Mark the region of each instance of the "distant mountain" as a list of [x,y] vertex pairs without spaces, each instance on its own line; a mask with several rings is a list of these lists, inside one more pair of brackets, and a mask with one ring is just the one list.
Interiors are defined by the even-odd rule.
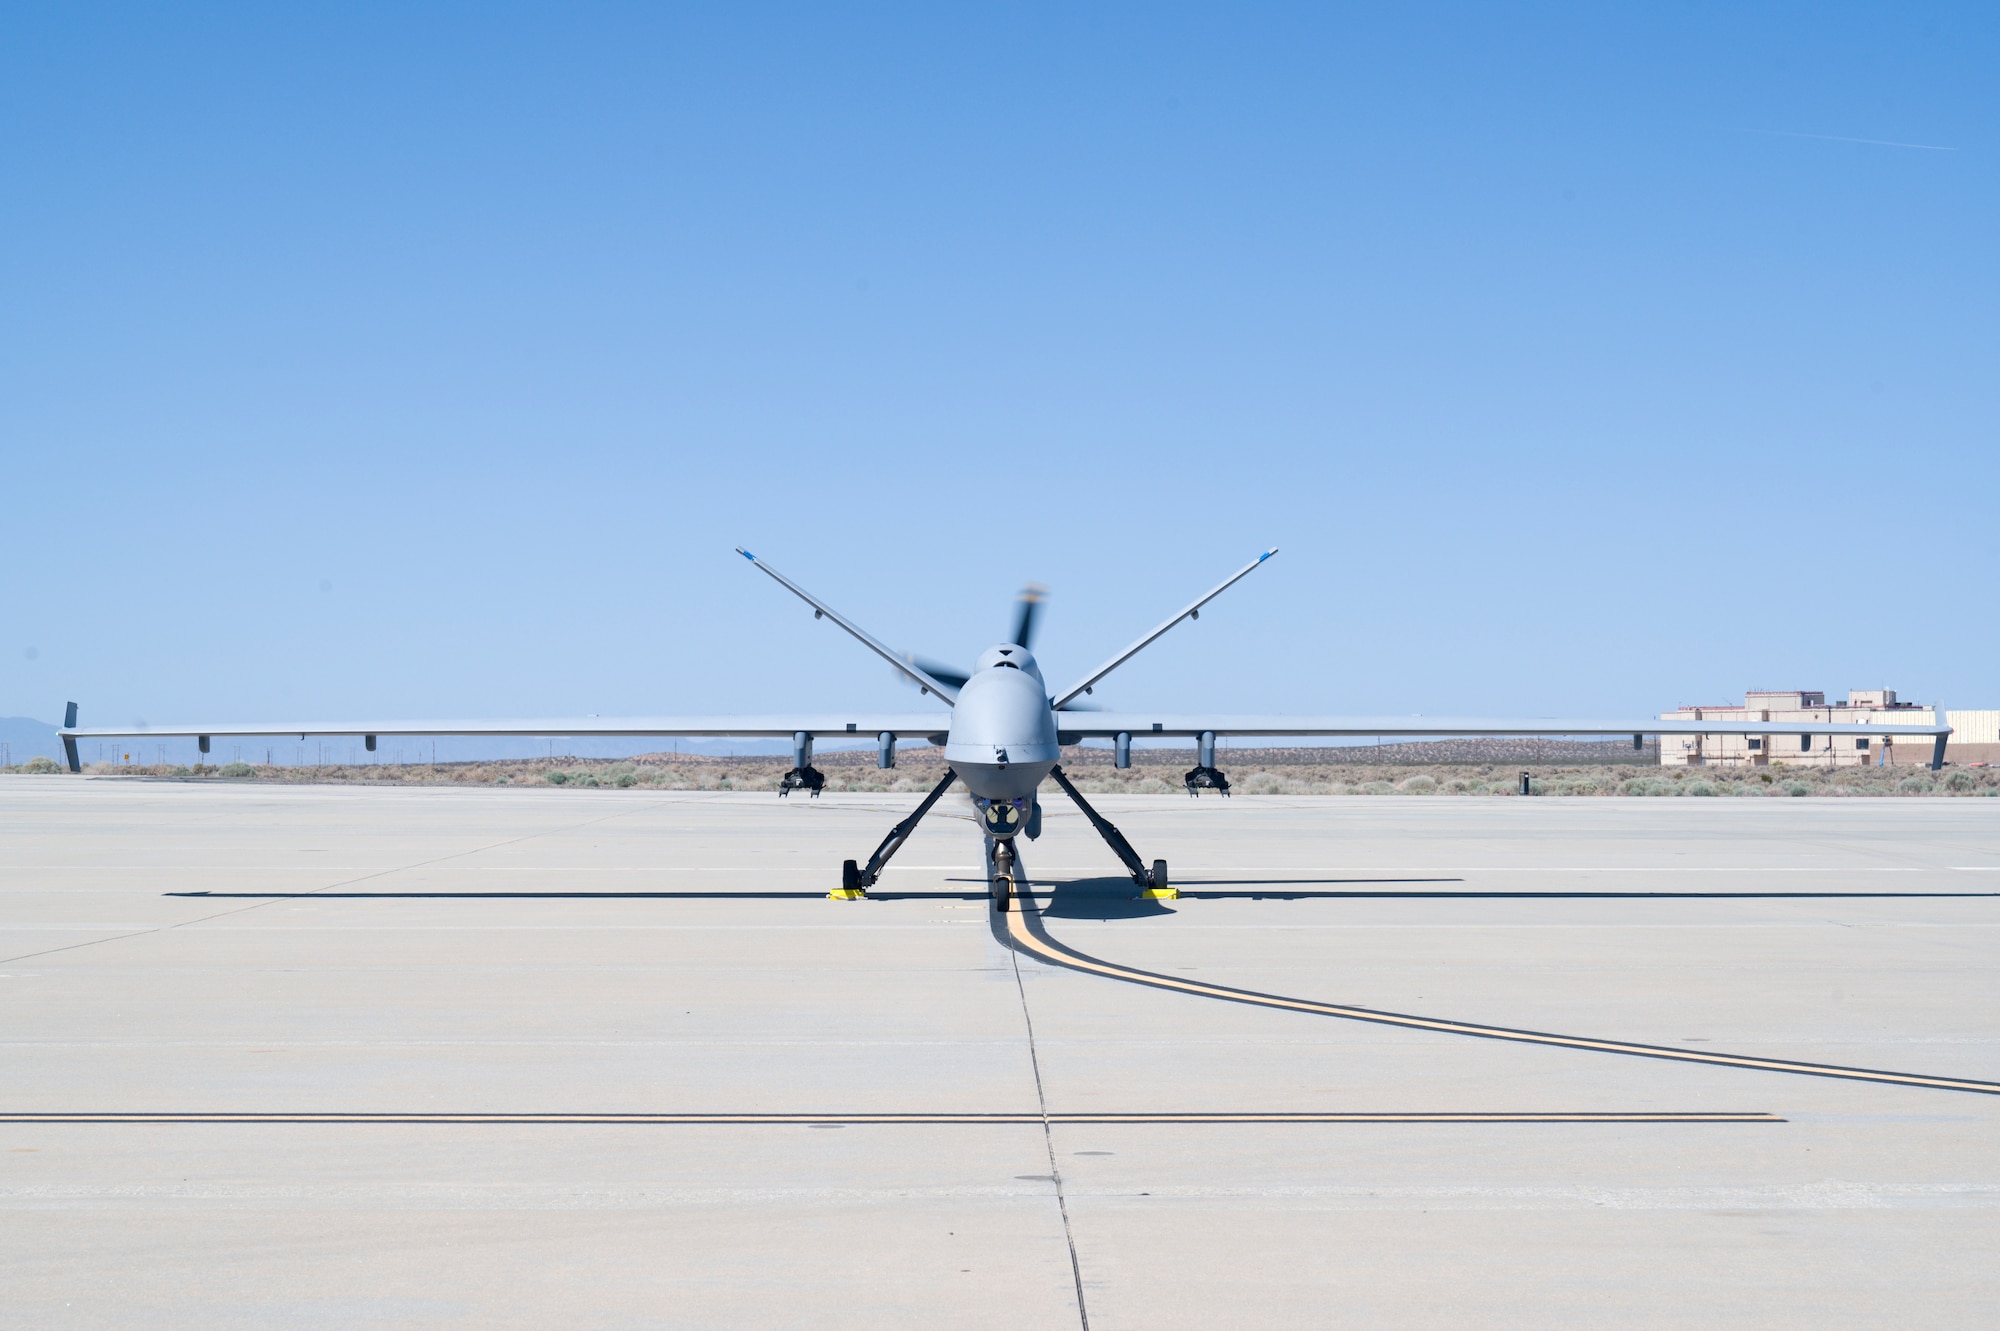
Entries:
[[0,744],[6,747],[0,751],[0,757],[9,765],[18,765],[37,755],[44,755],[58,760],[62,759],[62,748],[56,726],[25,717],[0,717]]

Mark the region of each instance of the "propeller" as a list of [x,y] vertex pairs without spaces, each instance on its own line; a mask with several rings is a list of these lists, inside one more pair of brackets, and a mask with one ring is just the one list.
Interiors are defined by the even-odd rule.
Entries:
[[[1040,606],[1048,597],[1048,589],[1043,585],[1031,583],[1025,586],[1017,597],[1015,618],[1010,642],[1030,649]],[[942,683],[956,689],[964,686],[969,678],[969,671],[913,654],[906,654],[904,659]]]
[[969,673],[959,668],[912,654],[905,654],[905,660],[944,684],[956,689],[962,688],[968,681]]
[[1010,642],[1031,650],[1033,633],[1040,605],[1047,599],[1048,589],[1043,585],[1031,583],[1024,587],[1017,598],[1015,622]]

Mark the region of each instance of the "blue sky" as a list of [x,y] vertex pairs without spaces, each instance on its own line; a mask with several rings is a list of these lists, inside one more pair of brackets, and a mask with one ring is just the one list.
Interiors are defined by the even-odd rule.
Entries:
[[819,7],[815,6],[11,6],[0,25],[0,455],[6,478],[0,713],[54,719],[72,696],[92,721],[739,711],[915,703],[886,670],[730,553],[744,543],[898,646],[963,659],[1001,635],[1022,581],[1053,587],[1039,650],[1053,678],[1072,678],[1271,542],[1285,553],[1098,691],[1108,705],[1368,713],[1641,714],[1757,688],[1883,686],[1957,706],[2000,706],[1992,596],[1997,399],[1996,10],[1972,6]]

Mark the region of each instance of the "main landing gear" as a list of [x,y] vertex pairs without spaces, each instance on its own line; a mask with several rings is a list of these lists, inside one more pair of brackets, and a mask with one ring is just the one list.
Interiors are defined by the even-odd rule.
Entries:
[[859,867],[854,860],[844,860],[841,887],[828,893],[829,899],[841,900],[865,899],[867,888],[875,885],[884,866],[908,839],[920,821],[944,794],[956,777],[956,773],[948,769],[940,781],[912,813],[895,825],[877,848],[865,867]]
[[1150,871],[1122,833],[1090,805],[1058,766],[1051,769],[1050,775],[1081,810],[1130,872],[1142,898],[1165,900],[1178,899],[1179,893],[1169,882],[1167,861],[1160,859],[1153,860]]

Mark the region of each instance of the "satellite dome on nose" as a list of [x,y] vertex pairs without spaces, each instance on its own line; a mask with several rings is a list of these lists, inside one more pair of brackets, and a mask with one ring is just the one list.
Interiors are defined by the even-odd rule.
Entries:
[[975,663],[975,673],[1001,668],[1017,668],[1039,682],[1043,678],[1033,654],[1026,647],[1015,644],[1003,644],[991,648],[981,654]]

